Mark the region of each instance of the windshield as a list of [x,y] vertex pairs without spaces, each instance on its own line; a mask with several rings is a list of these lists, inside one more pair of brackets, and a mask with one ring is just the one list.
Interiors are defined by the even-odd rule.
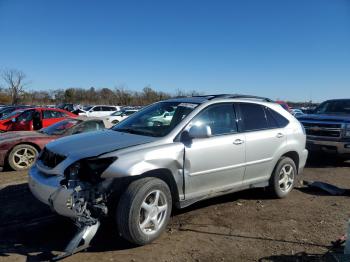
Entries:
[[152,105],[138,112],[133,114],[129,117],[113,127],[112,129],[116,131],[131,133],[148,136],[162,137],[168,134],[189,114],[199,105],[192,103],[170,102],[160,102]]
[[327,101],[319,105],[320,106],[316,108],[315,113],[318,114],[350,114],[350,100],[339,100],[337,101]]
[[84,111],[88,111],[93,107],[91,106],[84,106],[83,109]]
[[23,112],[25,110],[16,110],[11,113],[4,116],[0,118],[0,120],[9,119],[15,117],[19,114]]
[[68,119],[61,121],[54,124],[48,127],[41,129],[41,132],[45,133],[49,135],[61,135],[67,131],[69,129],[81,122],[80,120],[72,119]]
[[125,113],[125,111],[117,111],[113,113],[112,112],[111,116],[119,116]]

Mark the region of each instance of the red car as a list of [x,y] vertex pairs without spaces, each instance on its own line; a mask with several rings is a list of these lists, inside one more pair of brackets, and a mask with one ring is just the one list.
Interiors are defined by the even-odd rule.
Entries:
[[53,108],[42,108],[38,107],[39,108],[20,109],[15,111],[3,118],[0,118],[0,131],[4,132],[9,131],[28,131],[39,130],[69,117],[76,117],[76,115],[65,110]]
[[287,103],[285,101],[277,100],[276,103],[280,104],[285,110],[291,113],[291,109]]
[[106,119],[100,118],[89,118],[78,117],[74,118],[68,118],[38,131],[20,131],[8,132],[0,134],[0,167],[8,166],[17,171],[30,168],[34,162],[38,154],[44,147],[47,143],[64,136],[73,135],[75,134],[101,130],[113,126]]

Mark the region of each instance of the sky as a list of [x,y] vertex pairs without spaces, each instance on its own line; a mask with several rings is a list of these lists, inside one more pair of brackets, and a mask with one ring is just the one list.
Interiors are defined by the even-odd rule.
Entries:
[[42,0],[0,0],[0,69],[16,68],[23,71],[27,76],[29,90],[49,90],[72,87],[95,88],[120,86],[136,91],[148,86],[160,91],[173,93],[177,90],[202,92],[207,94],[224,93],[242,93],[292,101],[312,100],[318,102],[326,99],[350,97],[350,0],[249,0],[209,1],[203,0],[149,1],[59,0],[54,1]]

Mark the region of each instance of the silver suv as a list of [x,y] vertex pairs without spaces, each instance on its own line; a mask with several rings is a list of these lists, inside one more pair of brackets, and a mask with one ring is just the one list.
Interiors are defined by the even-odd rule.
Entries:
[[[102,217],[109,215],[115,217],[118,231],[123,238],[138,245],[144,245],[156,239],[167,226],[173,206],[183,208],[201,200],[250,188],[268,187],[275,196],[283,198],[292,190],[297,174],[302,172],[308,153],[305,148],[306,138],[302,125],[290,114],[279,105],[267,99],[257,97],[238,95],[213,95],[171,99],[153,104],[134,114],[111,129],[67,137],[49,143],[41,153],[36,163],[29,172],[29,185],[32,192],[38,199],[52,207],[58,214],[72,218],[78,223],[91,226],[97,224]],[[158,121],[161,115],[172,116],[171,121]],[[156,123],[150,124],[151,119],[157,119]]]

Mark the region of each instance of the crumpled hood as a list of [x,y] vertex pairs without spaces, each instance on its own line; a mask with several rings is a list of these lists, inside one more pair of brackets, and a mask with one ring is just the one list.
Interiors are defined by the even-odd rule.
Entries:
[[120,149],[151,142],[155,141],[157,138],[153,137],[143,136],[132,134],[119,132],[107,129],[107,130],[98,131],[79,134],[71,136],[64,137],[60,139],[53,141],[46,145],[47,149],[57,154],[78,159],[97,156],[102,154]]
[[309,115],[304,115],[297,118],[300,121],[307,120],[322,121],[326,121],[343,122],[350,122],[350,115],[339,115],[321,114],[307,114]]
[[49,135],[35,131],[11,131],[9,132],[1,133],[0,138],[0,143],[6,141],[17,139],[35,138],[40,137],[45,137],[49,136]]

